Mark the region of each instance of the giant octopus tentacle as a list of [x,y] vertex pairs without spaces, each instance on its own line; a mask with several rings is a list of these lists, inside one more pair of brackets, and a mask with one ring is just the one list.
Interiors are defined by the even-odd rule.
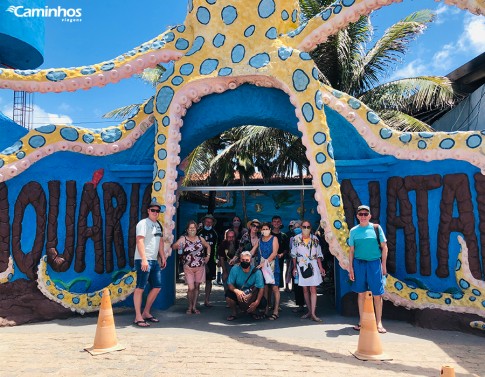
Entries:
[[416,308],[420,309],[427,308],[438,309],[457,312],[470,313],[485,317],[485,282],[474,278],[471,273],[468,261],[468,249],[466,243],[462,237],[458,235],[458,240],[461,246],[461,251],[458,255],[456,267],[456,280],[461,292],[452,294],[448,293],[435,292],[428,290],[417,288],[400,281],[389,275],[387,281],[386,291],[384,298],[390,300],[396,305],[403,306],[408,309],[412,309]]
[[[326,41],[328,37],[347,27],[350,23],[355,22],[362,16],[370,14],[372,11],[391,4],[395,2],[400,2],[403,0],[338,0],[306,22],[302,23],[295,29],[289,32],[282,38],[285,44],[289,45],[302,51],[312,51],[317,45]],[[485,15],[485,3],[481,0],[445,0],[444,2],[448,4],[453,5],[477,15]]]
[[57,152],[69,151],[88,155],[103,156],[117,153],[130,148],[153,123],[153,97],[142,105],[137,113],[117,126],[110,127],[99,130],[81,128],[63,125],[50,125],[39,127],[29,131],[26,135],[10,147],[0,152],[0,182],[6,181],[26,170],[33,164],[45,157]]
[[[38,276],[37,281],[39,290],[49,299],[58,303],[65,307],[82,314],[98,310],[101,304],[102,292],[104,288],[95,292],[85,293],[76,293],[67,291],[56,286],[54,282],[51,280],[47,271],[47,256],[43,256],[38,267]],[[136,271],[128,271],[125,275],[106,287],[109,289],[112,303],[123,301],[133,292],[136,286]]]
[[191,39],[191,30],[187,30],[183,24],[170,29],[151,40],[113,59],[92,65],[73,68],[58,68],[38,70],[22,70],[0,69],[0,88],[20,91],[45,93],[50,92],[56,92],[75,91],[81,89],[88,89],[98,86],[104,86],[109,83],[114,83],[140,73],[147,68],[152,68],[162,62],[168,62],[172,60],[178,60],[189,47],[188,43],[180,43]]
[[3,272],[0,273],[0,284],[3,284],[9,282],[12,278],[15,271],[12,257],[10,257],[9,256],[8,261],[6,268]]
[[325,104],[335,110],[349,121],[373,150],[380,154],[393,156],[402,160],[420,160],[424,161],[445,160],[451,158],[468,162],[478,167],[485,175],[485,156],[481,153],[477,153],[477,149],[482,150],[482,141],[483,135],[477,131],[462,132],[458,133],[452,132],[405,132],[397,131],[387,126],[374,111],[354,97],[322,84],[322,99]]

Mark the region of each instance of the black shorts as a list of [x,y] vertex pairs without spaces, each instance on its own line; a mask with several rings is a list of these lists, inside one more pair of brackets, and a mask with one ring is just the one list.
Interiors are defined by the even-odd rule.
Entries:
[[215,279],[216,277],[216,262],[211,258],[207,264],[206,265],[206,281],[211,281]]

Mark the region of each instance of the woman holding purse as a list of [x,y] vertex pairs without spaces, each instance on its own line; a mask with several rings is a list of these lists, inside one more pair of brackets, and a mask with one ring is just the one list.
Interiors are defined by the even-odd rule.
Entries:
[[[261,232],[262,235],[257,244],[252,248],[251,253],[254,256],[258,248],[261,260],[258,267],[263,271],[263,276],[265,280],[264,294],[267,304],[265,311],[265,315],[271,320],[275,320],[279,318],[279,309],[280,295],[278,283],[280,275],[279,264],[275,260],[279,246],[278,240],[275,236],[271,235],[271,223],[262,223]],[[274,296],[274,305],[273,314],[269,316],[269,302],[271,290]],[[268,263],[272,271],[264,271],[267,267]],[[268,272],[272,272],[273,276],[269,276]],[[273,278],[271,283],[271,277]]]
[[308,312],[300,318],[310,318],[318,323],[323,321],[315,315],[317,296],[317,286],[323,282],[322,276],[326,275],[321,260],[323,257],[318,238],[311,234],[311,225],[309,221],[305,220],[301,224],[302,233],[293,237],[293,241],[291,245],[291,256],[293,260],[293,275],[298,274],[298,285],[302,287]]

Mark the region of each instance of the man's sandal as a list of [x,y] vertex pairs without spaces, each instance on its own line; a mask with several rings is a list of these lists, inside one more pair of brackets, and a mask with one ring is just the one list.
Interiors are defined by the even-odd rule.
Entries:
[[161,321],[157,318],[153,316],[145,318],[144,317],[145,322],[150,322],[157,323]]
[[151,325],[144,320],[138,320],[140,321],[135,321],[132,323],[138,327],[146,328],[147,327],[151,327],[149,326]]
[[278,319],[279,317],[280,316],[276,314],[272,314],[272,315],[268,317],[268,319],[273,321]]

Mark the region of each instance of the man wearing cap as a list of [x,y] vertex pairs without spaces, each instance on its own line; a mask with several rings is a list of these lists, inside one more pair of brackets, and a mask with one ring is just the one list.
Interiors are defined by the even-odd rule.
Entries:
[[206,265],[206,273],[205,296],[205,300],[204,305],[207,307],[211,307],[210,300],[210,296],[212,288],[212,281],[216,276],[216,262],[218,239],[218,235],[213,227],[216,225],[217,221],[212,214],[206,214],[201,220],[203,227],[198,231],[198,235],[204,238],[211,248],[212,252],[209,261]]
[[[134,258],[137,277],[137,282],[133,298],[136,316],[135,317],[134,324],[140,327],[150,327],[149,322],[160,322],[157,318],[151,315],[150,310],[155,300],[161,289],[161,269],[165,268],[166,264],[166,259],[162,239],[163,233],[161,225],[158,221],[158,216],[161,210],[161,205],[156,202],[151,202],[147,208],[148,217],[139,221],[136,227],[136,246]],[[148,282],[150,283],[151,289],[147,297],[145,307],[143,311],[141,311],[143,292]],[[161,259],[161,267],[158,262],[158,255]]]
[[[349,257],[349,278],[353,283],[352,290],[358,293],[358,298],[359,316],[362,317],[366,291],[370,290],[373,295],[377,327],[379,333],[383,333],[387,332],[382,323],[382,308],[383,304],[382,297],[384,293],[384,277],[387,273],[386,265],[387,257],[387,241],[383,231],[380,225],[371,223],[371,218],[370,207],[366,205],[360,205],[357,210],[357,217],[360,223],[350,230],[349,244],[350,248]],[[358,325],[354,326],[354,330],[360,330],[360,320]],[[378,231],[379,237],[376,236]]]

